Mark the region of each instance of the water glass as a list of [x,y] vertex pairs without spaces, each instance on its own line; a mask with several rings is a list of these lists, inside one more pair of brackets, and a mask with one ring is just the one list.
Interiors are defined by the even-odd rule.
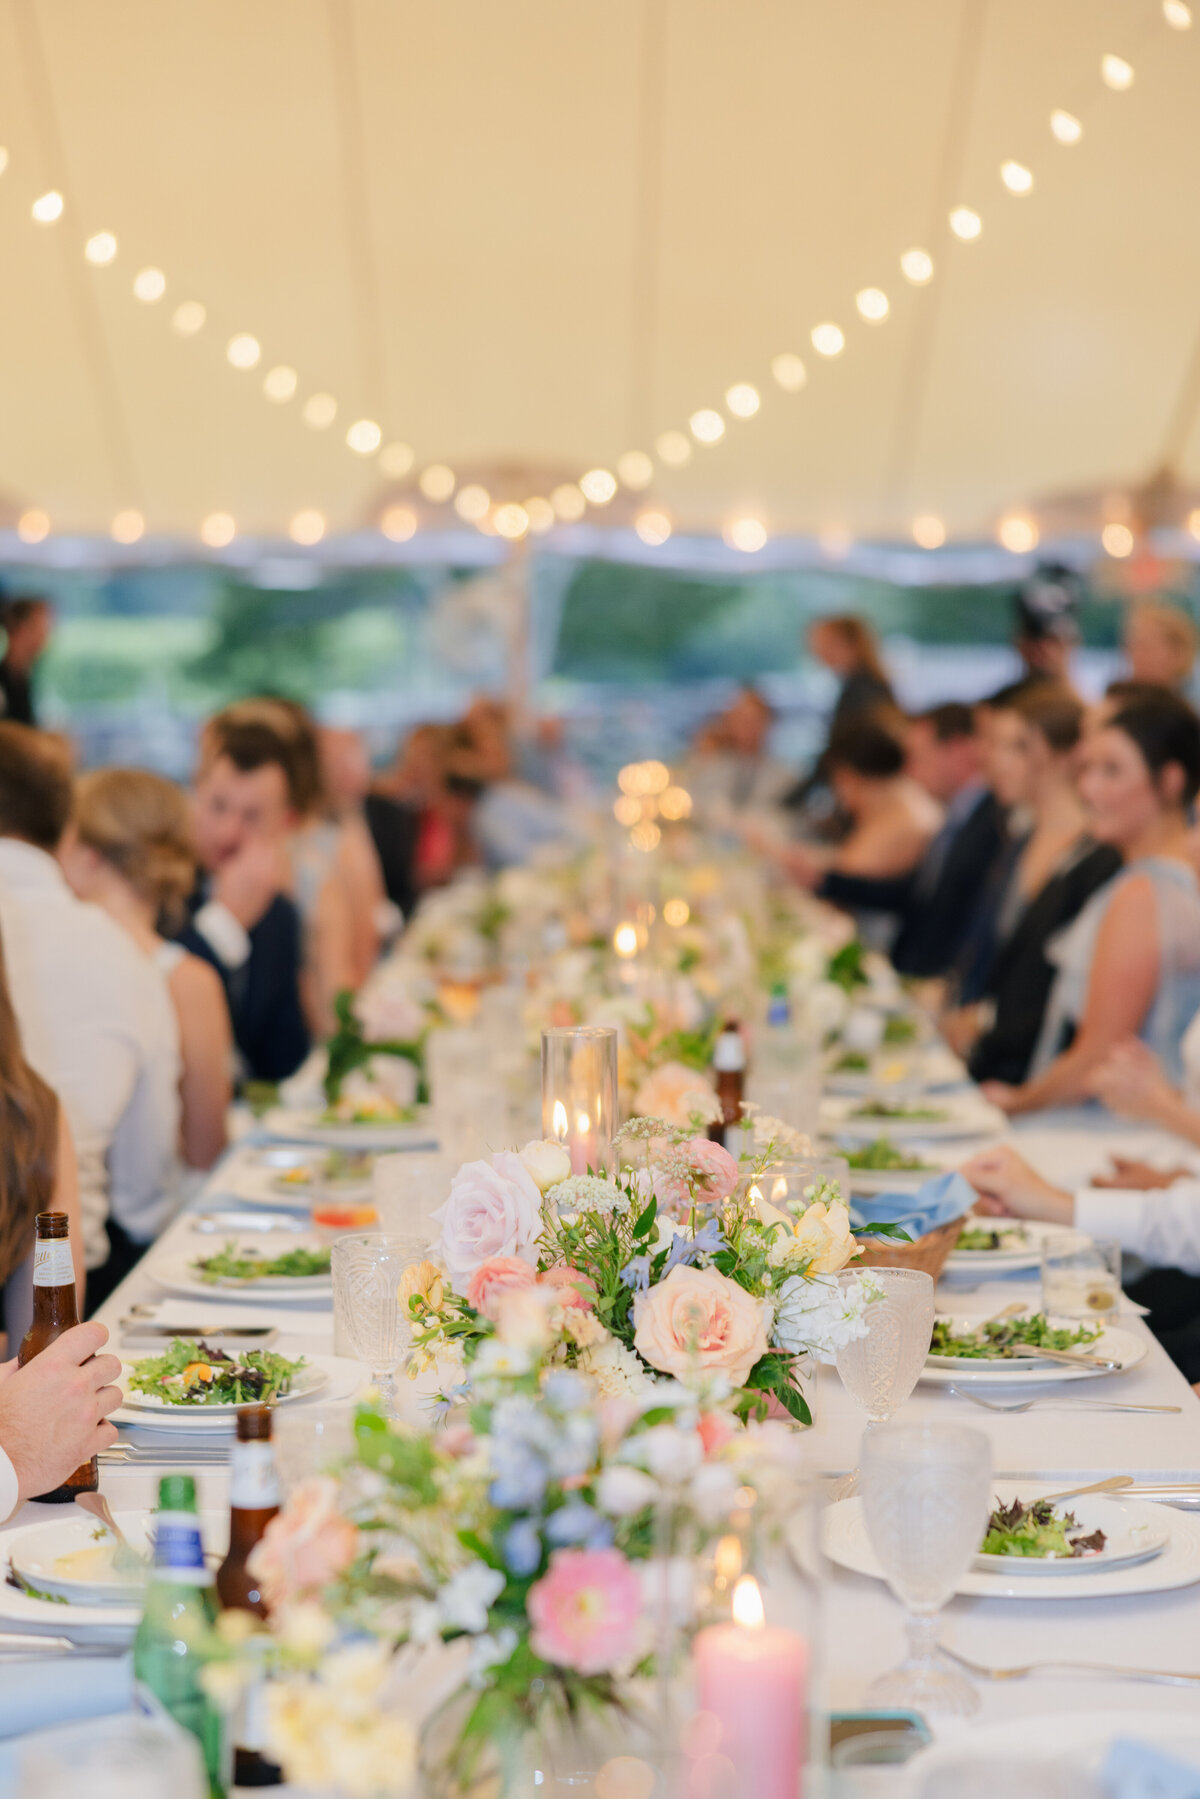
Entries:
[[862,1452],[861,1501],[867,1535],[890,1589],[908,1610],[909,1652],[899,1667],[873,1683],[866,1700],[872,1708],[915,1708],[918,1712],[968,1717],[979,1708],[976,1688],[937,1651],[937,1614],[951,1597],[983,1541],[989,1515],[992,1465],[990,1440],[979,1430],[947,1424],[887,1426],[865,1436]]
[[[924,1366],[930,1344],[934,1319],[934,1281],[925,1271],[905,1268],[873,1268],[866,1272],[882,1294],[868,1304],[865,1311],[866,1335],[845,1345],[837,1354],[837,1370],[846,1389],[867,1413],[869,1430],[888,1421],[910,1396]],[[838,1276],[840,1286],[854,1289],[863,1275],[848,1269]]]
[[395,1416],[395,1373],[407,1355],[411,1342],[410,1315],[398,1292],[403,1271],[425,1258],[429,1245],[419,1238],[383,1233],[357,1233],[344,1236],[332,1245],[331,1258],[336,1340],[346,1343],[355,1359],[366,1365],[380,1393],[380,1402],[387,1416]]
[[1121,1244],[1114,1239],[1094,1239],[1081,1235],[1044,1241],[1041,1258],[1042,1300],[1044,1313],[1073,1319],[1109,1322],[1114,1320],[1121,1301]]
[[306,1480],[328,1472],[351,1455],[354,1447],[354,1407],[346,1404],[308,1404],[276,1408],[272,1430],[272,1441],[281,1490],[285,1500]]

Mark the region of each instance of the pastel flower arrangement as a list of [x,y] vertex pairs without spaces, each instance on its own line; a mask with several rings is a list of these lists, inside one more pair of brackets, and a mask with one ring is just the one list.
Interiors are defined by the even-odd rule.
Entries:
[[869,1272],[841,1285],[835,1277],[860,1252],[841,1193],[828,1182],[809,1189],[792,1211],[776,1210],[763,1200],[758,1184],[800,1141],[777,1120],[754,1118],[741,1159],[694,1130],[659,1118],[640,1118],[627,1125],[619,1143],[626,1161],[614,1178],[574,1173],[563,1145],[537,1141],[460,1167],[434,1220],[441,1228],[426,1260],[407,1272],[400,1293],[410,1312],[413,1347],[411,1373],[437,1366],[448,1389],[465,1388],[510,1362],[514,1345],[593,1378],[603,1398],[645,1397],[663,1377],[696,1386],[718,1380],[732,1396],[732,1409],[743,1421],[781,1412],[801,1424],[812,1421],[799,1383],[805,1358],[833,1361],[841,1345],[865,1333],[864,1312],[875,1292]]
[[410,1116],[414,1107],[429,1098],[425,1074],[425,1043],[434,1015],[399,982],[377,982],[357,996],[345,990],[335,998],[336,1031],[327,1044],[323,1092],[331,1118],[349,1120],[365,1116]]

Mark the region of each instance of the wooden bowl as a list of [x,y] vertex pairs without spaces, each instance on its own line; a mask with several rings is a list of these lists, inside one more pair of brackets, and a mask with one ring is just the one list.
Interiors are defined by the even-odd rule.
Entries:
[[896,1243],[889,1239],[877,1240],[867,1238],[861,1255],[850,1264],[851,1268],[874,1267],[912,1268],[928,1273],[936,1281],[956,1243],[964,1222],[960,1216],[907,1243]]

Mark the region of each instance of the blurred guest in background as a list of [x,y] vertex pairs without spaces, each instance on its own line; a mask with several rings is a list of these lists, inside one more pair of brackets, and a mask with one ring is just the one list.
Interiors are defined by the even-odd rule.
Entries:
[[32,676],[36,663],[48,645],[53,627],[53,613],[49,600],[39,596],[12,596],[0,601],[0,624],[5,634],[5,649],[0,665],[0,715],[13,722],[32,726],[36,724]]
[[744,685],[733,702],[705,726],[697,736],[691,754],[680,770],[679,780],[691,795],[696,817],[719,824],[733,814],[770,811],[777,807],[793,783],[792,771],[768,754],[768,743],[774,719],[773,708],[755,688]]
[[355,988],[363,984],[384,943],[394,937],[402,919],[386,892],[381,858],[365,812],[371,781],[370,762],[361,736],[353,730],[321,727],[318,734],[322,785],[326,815],[339,827],[335,868],[349,897]]
[[1021,658],[1030,679],[1050,679],[1069,686],[1071,657],[1079,637],[1077,614],[1083,591],[1082,582],[1075,571],[1061,564],[1045,564],[1027,581],[1018,594],[1015,602],[1014,647]]
[[1142,601],[1133,606],[1127,616],[1124,638],[1124,649],[1132,681],[1162,687],[1186,694],[1192,680],[1197,650],[1197,631],[1192,619],[1177,607],[1155,601]]
[[380,858],[387,894],[407,918],[412,913],[421,892],[450,878],[455,862],[454,833],[443,808],[446,757],[453,734],[450,727],[429,723],[416,726],[401,745],[391,768],[378,777],[365,803],[366,818]]
[[807,651],[839,679],[839,690],[827,727],[826,743],[809,773],[783,795],[783,806],[800,815],[805,829],[833,839],[845,832],[850,821],[838,812],[830,784],[828,749],[835,731],[857,719],[894,706],[894,698],[874,631],[866,620],[851,613],[820,618],[810,625],[807,636]]
[[226,1117],[231,1095],[233,1048],[228,1008],[220,977],[210,963],[159,933],[177,929],[197,874],[186,795],[175,784],[145,770],[111,768],[87,773],[76,782],[73,815],[59,850],[59,859],[71,888],[79,898],[100,906],[131,938],[165,979],[178,1022],[181,1052],[181,1150],[184,1163],[191,1169],[209,1169],[226,1147]]
[[462,783],[477,784],[470,825],[474,843],[485,865],[493,869],[524,864],[539,850],[553,845],[576,846],[584,840],[572,825],[566,806],[515,774],[512,739],[507,706],[483,695],[473,701],[455,735],[453,758],[458,766],[448,780],[459,784],[458,799],[467,797]]

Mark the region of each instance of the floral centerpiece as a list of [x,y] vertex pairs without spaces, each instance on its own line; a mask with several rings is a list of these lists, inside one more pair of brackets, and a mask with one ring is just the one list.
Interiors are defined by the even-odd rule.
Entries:
[[428,1012],[398,983],[380,983],[356,995],[344,990],[335,997],[336,1031],[327,1044],[324,1092],[330,1121],[411,1117],[415,1106],[429,1099],[425,1070],[425,1044],[431,1020]]

